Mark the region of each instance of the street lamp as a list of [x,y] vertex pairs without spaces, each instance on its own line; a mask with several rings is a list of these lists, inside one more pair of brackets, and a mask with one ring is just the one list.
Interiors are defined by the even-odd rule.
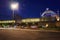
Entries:
[[57,21],[59,21],[60,20],[58,16]]
[[12,2],[10,5],[11,9],[13,12],[13,20],[14,18],[14,12],[16,9],[17,11],[19,7],[19,3],[17,2]]

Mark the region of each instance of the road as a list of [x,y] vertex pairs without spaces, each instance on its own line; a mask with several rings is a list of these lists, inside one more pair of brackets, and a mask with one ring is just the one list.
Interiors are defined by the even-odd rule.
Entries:
[[28,31],[21,29],[23,30],[19,30],[7,29],[0,29],[0,40],[60,40],[60,32],[56,32],[46,31]]

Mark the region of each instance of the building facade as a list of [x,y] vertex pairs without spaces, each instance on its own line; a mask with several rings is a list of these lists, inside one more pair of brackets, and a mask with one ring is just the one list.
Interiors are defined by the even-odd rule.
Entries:
[[28,27],[29,25],[29,27],[33,25],[37,26],[38,27],[59,27],[60,25],[60,18],[57,13],[51,10],[50,11],[48,7],[42,14],[40,18],[32,18],[20,19],[22,18],[15,20],[8,20],[0,21],[0,25],[4,24],[8,24],[9,25],[10,24],[15,25],[24,26]]

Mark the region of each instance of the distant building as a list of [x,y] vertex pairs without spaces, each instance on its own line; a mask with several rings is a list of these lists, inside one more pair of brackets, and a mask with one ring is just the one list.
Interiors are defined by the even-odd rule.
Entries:
[[46,8],[46,10],[42,13],[41,17],[54,17],[58,16],[57,13],[51,10],[48,9],[50,8]]
[[48,7],[43,13],[42,12],[41,18],[30,18],[22,19],[19,15],[15,15],[15,19],[14,17],[15,20],[10,20],[0,21],[0,24],[4,23],[8,23],[12,24],[15,23],[13,24],[18,24],[22,26],[24,25],[25,26],[38,25],[36,26],[42,27],[40,26],[45,27],[51,27],[60,26],[60,18],[57,13],[51,10],[50,11]]

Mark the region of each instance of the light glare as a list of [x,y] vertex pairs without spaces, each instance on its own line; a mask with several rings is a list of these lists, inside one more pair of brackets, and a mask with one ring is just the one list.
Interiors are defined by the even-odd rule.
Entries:
[[57,19],[58,22],[60,19],[58,18]]
[[19,6],[19,3],[11,3],[11,9],[14,10],[18,10]]

